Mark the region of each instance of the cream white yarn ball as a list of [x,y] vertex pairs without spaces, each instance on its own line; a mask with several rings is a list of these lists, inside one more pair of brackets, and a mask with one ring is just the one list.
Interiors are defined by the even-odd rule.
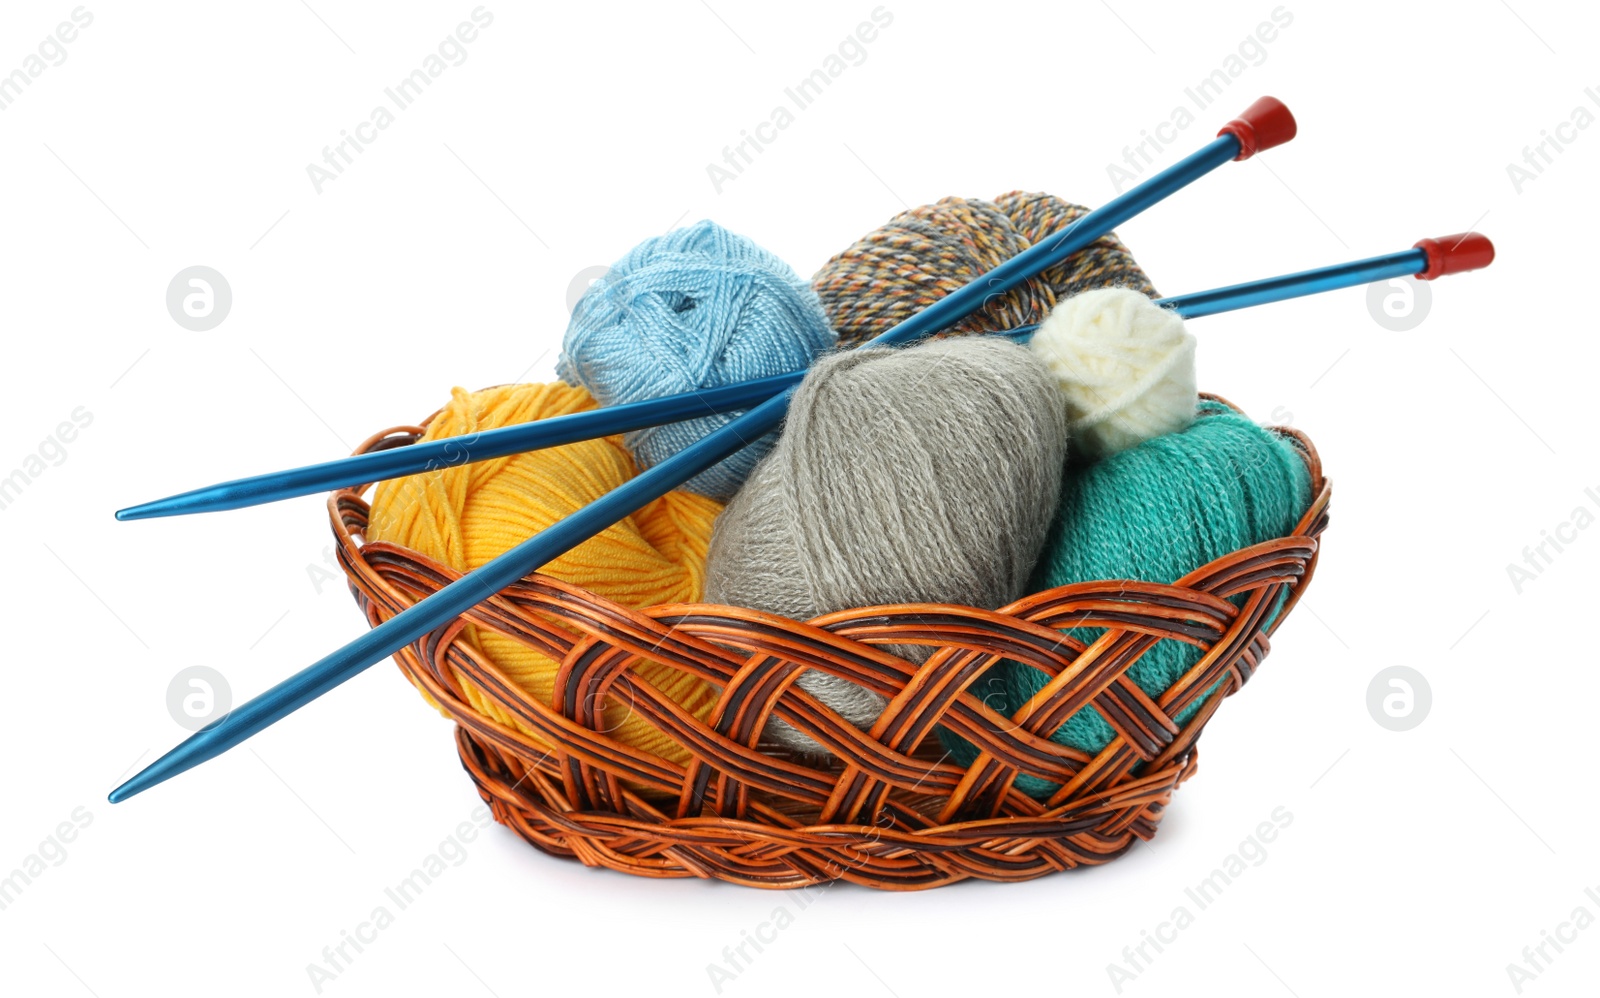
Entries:
[[1154,437],[1182,430],[1193,422],[1198,399],[1195,369],[1195,341],[1176,312],[1163,308],[1141,293],[1127,288],[1103,288],[1080,293],[1058,304],[1033,336],[1030,347],[1055,376],[1065,397],[1070,438],[1077,453],[1094,458],[1126,449]]

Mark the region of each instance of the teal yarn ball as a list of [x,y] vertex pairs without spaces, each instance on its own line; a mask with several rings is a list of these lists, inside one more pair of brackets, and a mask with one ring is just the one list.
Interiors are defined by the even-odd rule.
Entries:
[[[601,405],[615,405],[731,384],[806,368],[836,342],[816,294],[787,264],[752,241],[706,220],[640,243],[589,288],[574,309],[556,368],[560,379],[588,390]],[[642,470],[667,459],[740,415],[728,412],[625,434],[625,442]],[[723,501],[729,500],[774,441],[771,434],[691,479],[684,488]]]
[[[1290,534],[1312,501],[1310,472],[1298,449],[1290,442],[1219,403],[1202,400],[1195,423],[1183,431],[1156,437],[1085,466],[1068,466],[1059,507],[1029,588],[1034,592],[1074,583],[1125,579],[1168,585],[1213,560],[1242,548]],[[996,665],[970,689],[1001,715],[1011,716],[1051,679],[1040,669],[1007,660]],[[1200,660],[1203,651],[1190,644],[1163,638],[1148,649],[1128,670],[1129,678],[1156,699]],[[1088,705],[1070,717],[1050,738],[1092,755],[1109,745],[1116,732],[1096,710]],[[941,729],[940,735],[953,758],[965,766],[977,756],[972,744]],[[1060,786],[1022,773],[1015,786],[1035,797],[1048,797]],[[1104,629],[1079,627],[1064,632],[1090,645]],[[1200,709],[1215,687],[1174,718],[1181,724]],[[1281,613],[1282,597],[1268,619]]]

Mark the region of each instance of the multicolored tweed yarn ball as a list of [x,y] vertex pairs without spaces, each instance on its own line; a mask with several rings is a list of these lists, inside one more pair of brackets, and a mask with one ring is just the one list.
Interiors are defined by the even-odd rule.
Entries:
[[[884,332],[1014,256],[1063,229],[1090,210],[1047,194],[1014,191],[990,200],[951,197],[903,212],[829,260],[811,281],[842,347],[854,347]],[[1057,302],[1083,291],[1113,286],[1130,288],[1153,298],[1158,292],[1115,234],[1107,234],[1062,264],[1045,271],[1006,294],[991,298],[984,308],[953,326],[944,336],[997,331],[1042,322]]]

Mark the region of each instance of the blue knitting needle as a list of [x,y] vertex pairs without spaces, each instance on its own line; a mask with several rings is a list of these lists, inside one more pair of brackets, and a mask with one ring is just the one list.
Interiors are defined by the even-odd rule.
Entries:
[[1194,318],[1406,276],[1414,276],[1429,280],[1445,275],[1487,267],[1494,259],[1494,247],[1487,237],[1474,231],[1418,241],[1411,249],[1336,265],[1191,294],[1159,299],[1157,303],[1172,309],[1184,318]]
[[[712,415],[748,409],[799,383],[806,372],[798,371],[730,385],[598,409],[424,443],[420,443],[217,484],[117,511],[119,521],[234,509],[358,485]],[[1422,243],[1406,251],[1194,294],[1160,299],[1156,302],[1190,318],[1423,272],[1429,267]],[[1435,253],[1459,264],[1482,237],[1467,235],[1437,239]],[[1024,341],[1036,327],[1026,325],[999,334]]]
[[405,446],[220,483],[119,510],[115,518],[124,521],[236,509],[474,462],[749,408],[800,382],[804,370],[735,384],[564,415],[472,434]]
[[[738,384],[599,409],[471,435],[386,450],[212,485],[118,510],[114,515],[121,521],[234,509],[639,429],[748,408],[799,382],[801,372]],[[1296,124],[1284,104],[1269,97],[1258,100],[1202,150],[1070,225],[1053,237],[1010,260],[893,329],[875,342],[885,344],[908,342],[955,323],[989,300],[1057,263],[1117,225],[1231,159],[1243,159],[1294,138]],[[1092,236],[1083,225],[1093,219],[1098,229]]]
[[[108,798],[115,804],[219,755],[530,574],[557,557],[778,427],[795,389],[791,386],[661,463],[403,611],[344,646],[202,728],[113,791]],[[1035,275],[1062,262],[1120,224],[1231,160],[1242,159],[1292,139],[1297,128],[1288,108],[1274,98],[1263,97],[1226,125],[1209,144],[940,300],[871,341],[870,346],[891,346],[910,342],[951,325],[981,308],[990,296],[1001,295]]]
[[[1494,248],[1487,238],[1474,232],[1419,241],[1412,249],[1356,261],[1156,301],[1185,318],[1200,317],[1405,276],[1436,277],[1486,266],[1494,259]],[[373,639],[376,629],[354,643],[253,700],[223,719],[241,726],[238,731],[191,749],[192,738],[110,795],[117,803],[228,748],[365,668],[359,656],[371,654],[384,657],[393,652],[367,650],[367,646],[390,647]],[[476,593],[463,587],[460,604],[469,607],[480,592],[484,597],[519,579],[519,565],[499,565],[502,556],[430,598],[428,604],[470,580],[481,586]],[[802,371],[746,383],[751,393],[729,401],[730,408],[765,402],[758,411],[772,410],[775,393],[782,392],[785,407],[790,390],[805,376]],[[558,528],[580,534],[592,524],[609,525],[595,503],[533,539],[547,538]],[[1039,327],[1030,324],[997,334],[1026,342]],[[346,655],[350,663],[324,677],[317,669]],[[705,459],[712,463],[737,450],[743,443],[730,443]],[[667,476],[658,468],[634,480],[659,481]],[[757,385],[770,394],[762,398],[754,394]],[[395,618],[413,614],[420,603]],[[221,726],[220,720],[199,735]],[[456,614],[439,609],[446,619]],[[353,485],[371,480],[358,477]],[[192,758],[179,754],[190,750]],[[176,760],[158,770],[170,758]]]

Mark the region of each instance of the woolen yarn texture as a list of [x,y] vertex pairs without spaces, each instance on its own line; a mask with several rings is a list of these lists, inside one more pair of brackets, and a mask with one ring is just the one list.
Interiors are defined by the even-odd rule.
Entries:
[[1030,340],[1029,347],[1055,375],[1066,403],[1069,427],[1076,459],[1090,459],[1126,449],[1151,438],[1180,431],[1194,421],[1198,399],[1195,364],[1195,339],[1175,310],[1164,308],[1141,293],[1125,287],[1089,290],[1060,302]]
[[[853,346],[875,337],[1016,255],[1059,232],[1090,210],[1047,194],[1014,191],[989,200],[952,197],[904,211],[829,260],[813,277],[813,284],[841,345]],[[1110,286],[1126,287],[1150,297],[1158,297],[1153,285],[1115,234],[1107,234],[1056,266],[1046,270],[1004,294],[991,296],[980,309],[939,335],[958,335],[1005,330],[1042,322],[1058,302],[1083,291]]]
[[[1309,469],[1294,444],[1219,403],[1204,401],[1193,425],[1067,472],[1061,492],[1060,506],[1029,588],[1034,592],[1080,582],[1124,579],[1169,584],[1220,556],[1291,533],[1311,502]],[[970,689],[996,711],[1010,717],[1050,680],[1042,670],[1008,660],[1000,663]],[[1129,678],[1155,699],[1200,660],[1202,650],[1188,643],[1162,638],[1129,667]],[[1092,755],[1107,746],[1115,731],[1091,705],[1073,714],[1051,738]],[[941,729],[940,734],[953,758],[965,766],[976,756],[970,742]],[[1017,778],[1018,789],[1046,798],[1058,785],[1024,775]],[[1073,628],[1066,631],[1088,645],[1105,632],[1099,628]],[[1201,698],[1174,719],[1182,723],[1195,713],[1206,700]],[[1268,620],[1281,610],[1281,597]]]
[[[903,349],[868,348],[831,354],[817,361],[796,391],[782,434],[716,523],[706,566],[706,600],[757,609],[800,620],[843,609],[884,604],[934,602],[997,608],[1023,595],[1057,503],[1067,441],[1060,395],[1049,373],[1024,347],[997,338],[941,340]],[[797,683],[857,727],[870,728],[886,704],[881,697],[855,684],[812,670]],[[803,753],[822,753],[822,746],[783,721],[772,721],[767,736]],[[920,663],[932,652],[930,648],[892,646],[890,652]]]
[[[803,369],[835,340],[814,290],[784,262],[749,239],[706,220],[640,243],[592,284],[574,309],[556,368],[560,379],[585,388],[602,404],[609,406],[726,385]],[[625,442],[643,470],[668,458],[741,415],[736,411],[626,433]],[[729,499],[773,441],[768,436],[693,477],[683,488],[722,501]]]
[[[630,480],[638,471],[620,436],[612,436],[445,468],[379,483],[371,502],[367,540],[393,542],[463,573],[478,567]],[[630,608],[700,599],[704,564],[715,517],[722,505],[704,496],[674,490],[543,565],[538,572],[579,586]],[[430,420],[422,441],[443,439],[596,409],[596,403],[581,387],[558,383],[506,385],[473,393],[456,388],[449,403]],[[551,705],[559,663],[526,644],[495,631],[467,623],[461,637],[472,652],[487,659],[533,698]],[[687,749],[643,719],[630,705],[614,698],[603,705],[604,732],[614,739],[682,765],[689,759]],[[716,700],[716,688],[692,675],[657,663],[638,663],[635,672],[693,714],[704,718]],[[464,696],[476,711],[542,742],[543,736],[464,679]]]

